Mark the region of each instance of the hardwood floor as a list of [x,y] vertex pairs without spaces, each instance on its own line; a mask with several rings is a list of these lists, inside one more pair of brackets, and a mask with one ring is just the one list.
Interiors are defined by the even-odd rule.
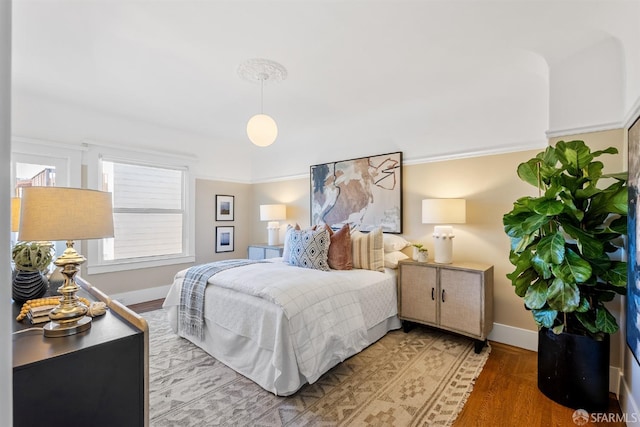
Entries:
[[[490,356],[474,386],[471,396],[453,427],[481,426],[502,427],[510,427],[519,425],[538,426],[574,427],[578,425],[591,426],[625,426],[624,422],[589,422],[585,424],[574,423],[573,417],[574,410],[555,403],[537,389],[537,353],[519,348],[499,343],[491,342],[492,349]],[[608,413],[613,415],[593,415],[592,418],[615,420],[620,411],[619,405],[615,395],[611,395]]]
[[[573,427],[577,425],[610,427],[625,426],[625,422],[607,422],[619,419],[620,410],[618,402],[614,395],[611,396],[608,414],[599,415],[604,422],[588,422],[584,424],[576,424],[572,418],[574,410],[555,403],[540,392],[537,387],[537,353],[499,343],[491,342],[492,349],[488,360],[474,386],[473,391],[453,427],[510,427],[524,425],[532,427],[538,426]],[[133,310],[141,313],[161,308],[163,299],[128,306]]]

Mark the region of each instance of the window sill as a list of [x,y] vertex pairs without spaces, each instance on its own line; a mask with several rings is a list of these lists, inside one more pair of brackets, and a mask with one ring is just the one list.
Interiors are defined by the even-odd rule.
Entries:
[[93,265],[89,264],[87,267],[87,275],[108,273],[122,271],[142,269],[171,265],[193,263],[195,262],[195,256],[175,256],[177,257],[160,258],[145,260],[139,260],[119,261],[107,264]]

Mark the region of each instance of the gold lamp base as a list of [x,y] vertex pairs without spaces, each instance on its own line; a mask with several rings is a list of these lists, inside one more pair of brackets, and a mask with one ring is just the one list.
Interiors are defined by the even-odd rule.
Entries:
[[60,304],[49,313],[49,317],[51,321],[44,326],[44,337],[62,337],[76,334],[88,330],[91,326],[91,318],[86,316],[88,309],[85,305],[81,303],[75,294],[80,289],[75,282],[75,276],[78,271],[78,266],[86,261],[84,257],[76,252],[73,246],[73,241],[67,241],[67,248],[61,256],[56,259],[55,264],[62,268],[62,273],[65,277],[65,281],[63,285],[58,288],[58,292],[63,296]]
[[86,316],[75,322],[69,323],[59,323],[52,320],[43,327],[45,337],[63,337],[73,335],[90,329],[92,320],[91,317]]

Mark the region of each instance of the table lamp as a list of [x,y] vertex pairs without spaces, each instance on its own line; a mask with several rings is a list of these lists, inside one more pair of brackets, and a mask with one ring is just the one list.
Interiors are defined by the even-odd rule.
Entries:
[[282,204],[271,204],[267,205],[260,205],[260,221],[269,221],[267,226],[268,234],[268,245],[273,246],[279,244],[279,221],[286,219],[286,206]]
[[11,231],[16,233],[19,229],[21,200],[19,197],[12,197],[11,200]]
[[61,268],[65,279],[64,284],[57,289],[62,296],[60,304],[49,313],[51,321],[44,326],[44,337],[61,337],[75,334],[87,330],[91,327],[91,318],[86,316],[88,309],[75,295],[79,288],[75,281],[75,277],[80,265],[87,260],[74,249],[74,240],[114,237],[111,193],[84,189],[56,187],[28,187],[23,189],[19,233],[19,241],[36,241],[41,240],[54,241],[67,240],[67,249],[53,263]]
[[[463,199],[426,199],[422,201],[422,224],[443,224],[466,223],[466,201]],[[453,227],[449,225],[436,225],[433,234],[434,239],[435,263],[450,264],[453,260],[452,251],[452,239],[455,237],[453,233]]]

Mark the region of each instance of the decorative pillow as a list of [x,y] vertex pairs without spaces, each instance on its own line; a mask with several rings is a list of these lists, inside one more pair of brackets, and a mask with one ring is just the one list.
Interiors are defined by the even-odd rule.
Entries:
[[386,252],[384,255],[384,267],[395,269],[398,268],[398,261],[410,258],[402,252],[398,251],[394,251],[392,252]]
[[406,240],[401,236],[393,234],[383,233],[383,237],[384,251],[386,253],[390,252],[399,251],[411,245],[411,243]]
[[283,262],[289,263],[290,254],[291,250],[289,243],[288,245],[289,235],[291,230],[300,230],[300,226],[296,223],[295,227],[289,224],[287,225],[287,229],[285,234],[285,238],[283,248],[283,256],[282,254]]
[[330,270],[328,263],[328,252],[330,244],[330,236],[328,231],[324,227],[320,230],[294,230],[287,230],[287,237],[286,244],[290,250],[288,263],[296,266],[326,271]]
[[330,234],[330,244],[328,252],[328,264],[331,269],[340,270],[350,270],[353,268],[352,259],[352,253],[350,231],[349,224],[345,224],[340,230],[334,232],[329,226],[325,226]]
[[377,228],[367,233],[356,231],[351,234],[353,264],[353,268],[366,269],[376,271],[384,271],[383,233],[381,228]]

